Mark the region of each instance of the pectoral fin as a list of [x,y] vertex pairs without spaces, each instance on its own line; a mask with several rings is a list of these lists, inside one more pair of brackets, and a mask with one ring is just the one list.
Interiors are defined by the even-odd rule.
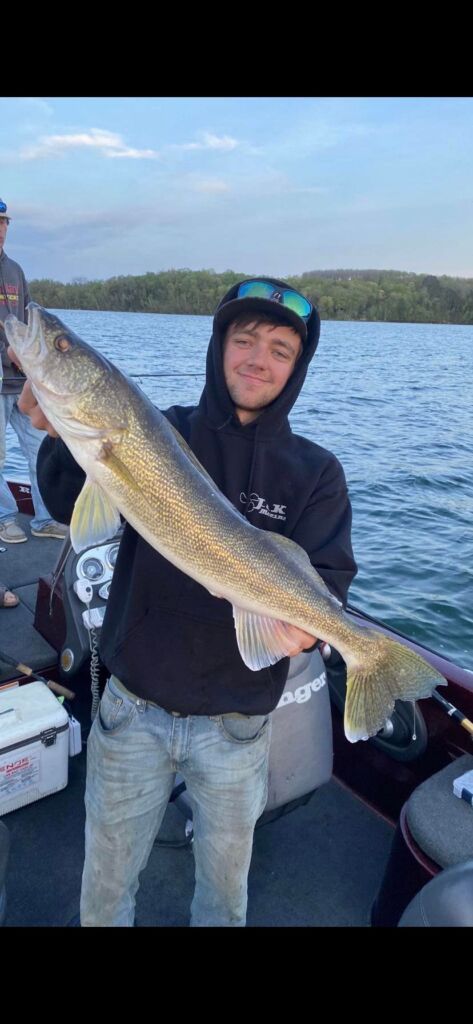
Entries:
[[139,481],[135,478],[130,470],[119,457],[115,454],[113,443],[109,441],[105,441],[102,446],[100,453],[97,457],[98,461],[103,462],[116,476],[120,480],[133,490],[139,490],[140,486]]
[[247,666],[254,671],[261,669],[275,663],[286,656],[290,656],[294,651],[294,641],[292,637],[290,625],[268,616],[262,616],[233,606],[233,612],[238,646],[242,659]]
[[73,549],[77,553],[94,544],[101,543],[111,538],[118,531],[120,524],[120,516],[118,510],[101,487],[96,483],[87,478],[83,488],[76,501],[70,527],[70,536]]

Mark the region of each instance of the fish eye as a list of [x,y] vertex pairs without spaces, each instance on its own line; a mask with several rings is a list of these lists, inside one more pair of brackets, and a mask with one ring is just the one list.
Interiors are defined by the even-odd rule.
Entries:
[[55,338],[54,344],[56,349],[61,352],[67,352],[71,348],[71,344],[68,338],[64,335],[60,335]]

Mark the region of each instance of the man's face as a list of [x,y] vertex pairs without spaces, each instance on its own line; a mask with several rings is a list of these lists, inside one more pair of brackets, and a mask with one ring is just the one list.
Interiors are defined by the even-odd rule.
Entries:
[[242,327],[236,327],[234,323],[230,324],[225,334],[223,353],[223,367],[226,384],[241,423],[248,423],[257,417],[262,409],[275,399],[283,389],[294,369],[297,357],[302,347],[300,336],[289,326],[277,326],[261,323],[256,326],[254,322]]
[[8,228],[8,222],[6,218],[0,216],[0,252],[3,248]]

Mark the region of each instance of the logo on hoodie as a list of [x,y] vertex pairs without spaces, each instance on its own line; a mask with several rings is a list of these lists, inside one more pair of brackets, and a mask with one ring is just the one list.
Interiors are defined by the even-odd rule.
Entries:
[[245,505],[248,501],[247,513],[255,511],[262,515],[279,520],[286,521],[286,505],[276,504],[270,505],[265,498],[260,497],[256,492],[251,493],[248,500],[245,493],[241,491],[240,500]]

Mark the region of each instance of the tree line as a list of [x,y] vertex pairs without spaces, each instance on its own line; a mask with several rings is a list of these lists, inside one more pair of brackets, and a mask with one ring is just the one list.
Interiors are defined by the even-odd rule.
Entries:
[[[318,308],[321,318],[327,320],[353,320],[473,324],[473,279],[429,275],[398,271],[340,269],[308,272],[286,279],[291,286],[302,291]],[[172,269],[164,272],[113,277],[105,280],[90,280],[79,278],[67,284],[48,279],[39,279],[29,282],[31,298],[46,308],[61,309],[81,309],[156,313],[212,315],[221,297],[230,286],[250,275],[229,270],[222,273],[209,270]]]

